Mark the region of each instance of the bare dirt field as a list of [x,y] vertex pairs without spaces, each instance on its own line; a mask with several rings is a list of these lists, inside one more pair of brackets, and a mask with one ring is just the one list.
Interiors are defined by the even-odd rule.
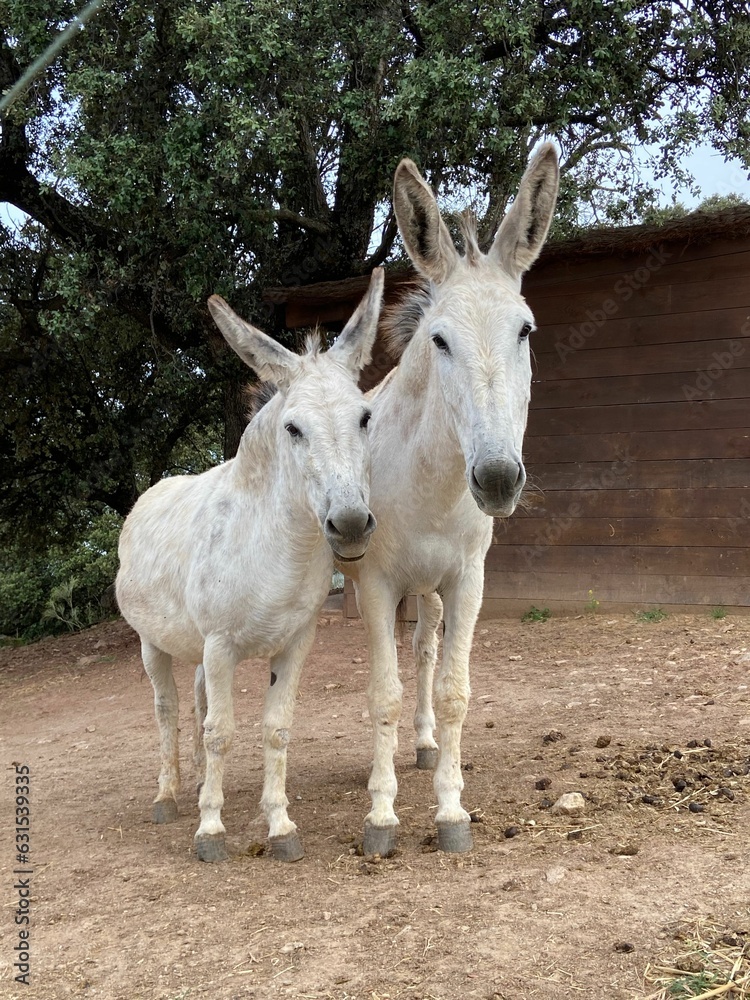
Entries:
[[[224,816],[232,858],[219,866],[200,864],[191,851],[198,813],[192,764],[191,669],[179,669],[183,789],[178,822],[157,828],[149,820],[159,762],[150,684],[142,672],[135,635],[120,621],[0,654],[0,748],[4,768],[0,832],[0,996],[11,998],[95,997],[110,1000],[281,997],[340,1000],[429,1000],[647,997],[658,989],[645,973],[684,949],[686,928],[707,921],[730,941],[750,941],[750,654],[750,620],[677,615],[655,623],[606,612],[539,622],[480,622],[474,644],[471,703],[463,739],[464,805],[478,812],[472,853],[455,857],[434,850],[432,776],[415,768],[413,739],[414,675],[410,649],[402,650],[405,708],[398,756],[400,833],[398,855],[388,860],[362,857],[357,845],[367,804],[370,733],[365,701],[367,658],[362,627],[332,612],[322,618],[314,653],[306,666],[289,757],[290,813],[300,828],[307,856],[295,865],[275,863],[263,850],[264,831],[256,819],[261,786],[260,715],[268,668],[255,660],[240,664],[235,682],[237,734],[226,772]],[[14,983],[14,946],[18,945],[13,761],[28,765],[31,773],[31,986]],[[583,793],[586,811],[577,818],[552,813],[548,805],[569,790]]]

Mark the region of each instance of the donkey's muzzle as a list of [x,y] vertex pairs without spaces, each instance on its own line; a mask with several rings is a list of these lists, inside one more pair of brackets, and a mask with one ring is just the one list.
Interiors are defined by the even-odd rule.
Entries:
[[505,458],[490,458],[477,462],[471,470],[469,484],[475,500],[482,511],[491,516],[510,516],[513,512],[526,480],[525,470],[521,462]]
[[344,507],[329,511],[324,527],[326,537],[337,558],[344,562],[358,560],[364,555],[371,536],[376,527],[376,522],[371,512],[365,505],[354,507]]

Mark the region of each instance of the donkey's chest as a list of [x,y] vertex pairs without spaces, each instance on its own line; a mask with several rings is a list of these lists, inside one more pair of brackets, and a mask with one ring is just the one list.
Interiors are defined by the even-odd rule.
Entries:
[[386,569],[390,579],[399,579],[402,589],[420,593],[432,592],[461,577],[469,566],[482,562],[491,541],[492,521],[480,513],[469,497],[469,503],[458,505],[454,511],[434,516],[427,511],[414,511],[410,517],[386,518],[386,524],[381,521],[375,536],[372,555]]
[[272,655],[314,618],[330,587],[332,568],[332,559],[329,547],[324,541],[312,551],[297,554],[297,559],[278,554],[275,559],[259,559],[248,553],[238,553],[236,558],[209,560],[196,567],[188,586],[187,601],[191,616],[204,636],[217,632],[229,635],[245,655]]

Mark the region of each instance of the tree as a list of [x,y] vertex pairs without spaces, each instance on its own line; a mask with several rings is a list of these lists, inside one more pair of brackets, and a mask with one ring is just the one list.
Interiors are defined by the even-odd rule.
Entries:
[[[240,312],[269,329],[275,318],[262,303],[263,288],[362,274],[397,253],[388,189],[396,162],[409,154],[446,198],[468,189],[475,196],[485,240],[491,238],[532,149],[542,136],[555,136],[563,155],[563,182],[558,229],[572,223],[584,201],[608,218],[627,218],[648,208],[651,191],[634,177],[629,157],[637,144],[658,143],[660,172],[681,179],[681,153],[699,138],[749,165],[750,29],[745,3],[723,0],[541,0],[537,3],[454,0],[295,0],[211,0],[110,0],[0,123],[0,199],[25,212],[31,220],[19,236],[6,226],[0,240],[0,366],[9,400],[0,431],[0,521],[61,532],[104,505],[125,514],[137,492],[172,468],[178,443],[224,425],[224,454],[232,455],[242,430],[241,373],[209,321],[204,303],[211,292],[223,293]],[[0,87],[5,90],[75,12],[77,0],[1,0]]]

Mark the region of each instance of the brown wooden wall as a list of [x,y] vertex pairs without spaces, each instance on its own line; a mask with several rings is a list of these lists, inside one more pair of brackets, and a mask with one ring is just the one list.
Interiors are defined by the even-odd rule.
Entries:
[[750,607],[750,241],[720,240],[704,245],[674,245],[627,256],[552,262],[529,275],[524,291],[539,323],[532,345],[537,360],[524,454],[530,481],[541,489],[543,503],[495,525],[495,540],[487,559],[485,616],[535,606],[581,610],[592,592],[601,605],[663,606],[720,605],[728,607]]

